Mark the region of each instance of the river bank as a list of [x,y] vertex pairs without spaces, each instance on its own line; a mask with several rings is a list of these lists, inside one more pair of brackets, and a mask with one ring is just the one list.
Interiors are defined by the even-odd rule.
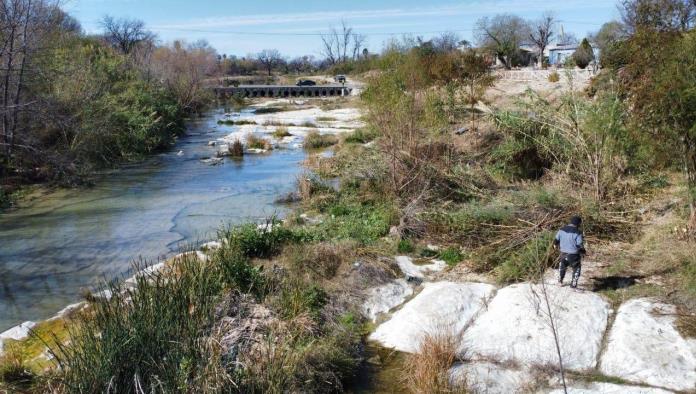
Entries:
[[[77,300],[81,291],[89,288],[102,280],[127,275],[133,260],[157,261],[177,253],[180,248],[215,238],[217,230],[226,225],[261,221],[273,215],[283,216],[288,210],[274,202],[295,189],[297,177],[304,171],[301,164],[307,156],[301,148],[301,134],[268,155],[248,155],[241,161],[229,159],[214,167],[201,161],[215,156],[221,146],[210,146],[209,141],[223,142],[238,135],[243,138],[251,134],[268,139],[276,126],[266,127],[261,125],[239,131],[240,127],[218,124],[227,114],[221,109],[190,123],[185,134],[170,152],[158,155],[144,162],[101,174],[93,187],[51,191],[25,199],[21,207],[0,215],[0,241],[3,246],[0,251],[0,332],[24,321],[44,319]],[[300,115],[305,122],[315,121],[321,112]],[[255,119],[252,107],[242,111],[244,119]],[[282,124],[283,113],[275,113],[274,118]],[[284,110],[294,109],[286,101]],[[291,117],[294,111],[285,111]]]

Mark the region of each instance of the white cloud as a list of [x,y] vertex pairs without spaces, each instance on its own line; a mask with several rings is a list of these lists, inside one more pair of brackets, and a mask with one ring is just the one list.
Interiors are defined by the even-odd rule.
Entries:
[[350,20],[358,20],[418,17],[440,17],[469,15],[471,16],[503,12],[516,13],[524,13],[533,10],[540,12],[547,9],[558,11],[573,9],[584,9],[597,8],[606,9],[610,2],[605,0],[568,0],[561,2],[557,2],[550,6],[548,1],[536,0],[475,0],[455,5],[411,8],[395,8],[327,11],[296,13],[267,14],[213,17],[151,26],[156,29],[171,30],[222,28],[287,24],[303,22],[314,22],[335,23],[341,19]]

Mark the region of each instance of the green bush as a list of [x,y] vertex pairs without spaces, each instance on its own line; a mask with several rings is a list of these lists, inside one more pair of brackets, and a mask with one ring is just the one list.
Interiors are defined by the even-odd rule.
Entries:
[[328,300],[327,294],[322,288],[317,285],[311,285],[298,280],[286,280],[281,287],[277,303],[278,311],[283,318],[288,319],[292,319],[302,314],[307,313],[315,319],[318,319],[321,310]]
[[397,245],[397,252],[402,254],[406,254],[411,253],[414,251],[414,247],[411,241],[407,239],[400,239]]
[[444,250],[439,254],[439,258],[444,261],[450,266],[454,266],[463,260],[463,256],[458,248],[451,247]]
[[260,228],[254,224],[246,224],[235,227],[222,232],[220,237],[226,241],[229,249],[237,251],[244,257],[253,258],[267,258],[277,254],[284,245],[294,239],[293,232],[282,225],[280,221],[273,219]]

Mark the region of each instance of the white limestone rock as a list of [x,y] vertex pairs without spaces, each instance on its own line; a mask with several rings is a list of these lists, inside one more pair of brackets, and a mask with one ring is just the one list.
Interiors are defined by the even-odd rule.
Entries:
[[429,264],[418,265],[413,263],[413,260],[407,256],[397,256],[396,259],[397,264],[406,277],[409,278],[424,279],[426,274],[441,271],[446,267],[446,262],[439,260],[434,260]]
[[219,241],[210,241],[201,245],[201,250],[205,252],[212,251],[216,250],[222,247],[222,243]]
[[368,290],[368,296],[362,307],[364,316],[376,322],[378,316],[383,313],[386,313],[397,306],[402,304],[407,298],[413,294],[413,289],[405,279],[398,279],[382,285]]
[[[517,284],[499,290],[484,312],[465,333],[459,357],[491,359],[501,362],[512,361],[526,366],[543,365],[556,365],[558,361],[555,344],[546,311],[546,303],[541,301],[541,285]],[[595,368],[610,311],[609,305],[598,294],[577,292],[567,287],[548,285],[549,302],[560,339],[562,357],[565,367],[572,370],[587,370]]]
[[37,324],[32,321],[26,321],[5,331],[0,334],[0,355],[3,353],[4,341],[8,339],[17,340],[22,340],[28,337],[30,330]]
[[[570,394],[671,394],[672,392],[656,388],[622,385],[606,383],[592,383],[584,386],[579,386],[573,385],[569,387],[567,393]],[[561,388],[549,391],[549,394],[564,394],[564,390]]]
[[600,369],[605,375],[617,376],[629,381],[683,391],[696,391],[696,340],[683,338],[674,326],[676,309],[674,306],[661,303],[651,299],[643,298],[628,301],[619,308],[617,316],[609,335],[607,346],[600,363]]
[[459,363],[454,365],[449,371],[450,384],[454,387],[464,389],[468,392],[478,393],[497,394],[529,393],[535,380],[534,376],[530,372],[526,370],[507,369],[495,364],[487,362],[475,362],[473,363]]
[[445,334],[449,333],[459,336],[463,330],[479,311],[493,292],[495,287],[487,284],[473,283],[434,282],[425,284],[422,291],[393,315],[391,319],[381,325],[370,335],[370,339],[379,342],[382,346],[395,349],[400,351],[413,353],[418,351],[421,341],[426,334]]

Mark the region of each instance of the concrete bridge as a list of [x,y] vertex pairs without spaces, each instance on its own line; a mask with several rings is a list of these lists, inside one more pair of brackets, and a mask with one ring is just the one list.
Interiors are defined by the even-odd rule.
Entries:
[[340,96],[346,96],[350,95],[353,89],[351,86],[346,86],[338,84],[333,84],[329,85],[302,86],[288,85],[244,85],[213,88],[218,97],[228,97],[236,95],[251,98],[276,97],[317,97]]

